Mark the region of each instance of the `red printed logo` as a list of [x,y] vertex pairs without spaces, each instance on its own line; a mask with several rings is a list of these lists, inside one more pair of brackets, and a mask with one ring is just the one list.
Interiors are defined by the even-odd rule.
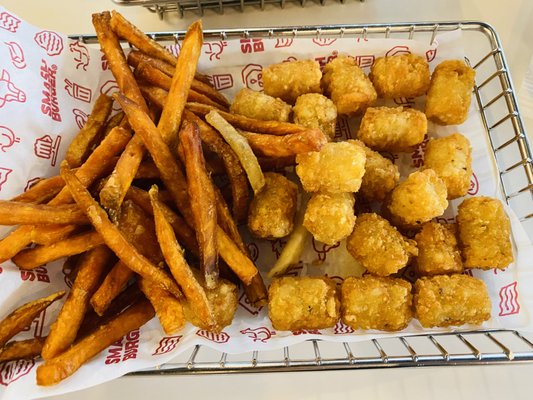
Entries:
[[226,343],[230,340],[230,336],[225,332],[215,333],[205,330],[197,330],[196,335],[204,338],[216,343]]
[[271,245],[272,252],[275,254],[276,259],[278,259],[287,241],[285,239],[281,238],[273,240],[270,241]]
[[314,330],[301,329],[301,330],[292,331],[292,334],[295,336],[309,334],[321,335],[322,333],[318,330],[314,329]]
[[276,41],[275,48],[282,48],[291,47],[293,43],[294,40],[291,38],[277,38]]
[[32,179],[28,180],[26,185],[24,189],[24,193],[25,192],[31,188],[33,186],[41,180],[41,178],[40,177],[36,177],[34,178],[30,178]]
[[179,43],[175,43],[177,44],[170,45],[166,45],[164,46],[166,50],[167,50],[176,57],[178,56],[180,51],[180,47]]
[[257,64],[247,64],[242,70],[241,74],[243,83],[245,84],[247,88],[258,91],[263,91],[262,72],[262,66]]
[[241,39],[240,41],[241,45],[240,47],[243,54],[249,53],[262,52],[264,51],[264,45],[262,39],[258,38],[255,38],[251,39]]
[[13,170],[8,168],[0,167],[0,190],[1,190],[3,185],[7,180],[9,175]]
[[276,333],[268,328],[263,326],[264,327],[254,328],[255,329],[247,328],[239,332],[244,335],[253,340],[253,342],[260,342],[265,343],[275,335]]
[[85,72],[89,64],[90,58],[89,52],[86,46],[79,41],[74,41],[69,46],[70,53],[74,53],[74,60],[77,64],[76,65],[76,69],[82,68]]
[[21,331],[26,332],[30,332],[33,336],[34,337],[42,337],[43,335],[43,330],[45,325],[46,309],[45,309],[35,317],[33,321],[26,327]]
[[37,157],[50,160],[51,165],[52,167],[56,165],[57,156],[61,141],[61,136],[57,135],[53,141],[52,137],[49,135],[45,135],[36,139],[34,143],[34,153]]
[[21,20],[15,17],[9,13],[4,11],[4,12],[0,13],[0,27],[4,29],[13,33],[15,33],[17,30],[21,22]]
[[213,59],[220,60],[220,57],[223,52],[224,48],[227,46],[227,42],[221,41],[217,42],[207,42],[202,45],[205,47],[204,54],[208,56],[209,56],[209,60],[212,61]]
[[412,167],[416,168],[420,168],[424,163],[424,156],[426,147],[429,140],[428,134],[425,134],[424,138],[422,142],[416,146],[412,154],[411,155]]
[[36,34],[34,37],[35,42],[42,48],[44,49],[49,56],[55,56],[60,54],[63,50],[63,38],[58,34],[54,32],[45,30]]
[[234,81],[233,83],[233,78],[231,74],[216,74],[211,76],[211,81],[216,90],[221,90],[228,89],[232,87],[233,87]]
[[105,55],[106,54],[102,54],[100,59],[101,61],[101,65],[102,71],[105,71],[109,69],[108,61]]
[[372,67],[375,61],[375,56],[373,55],[359,55],[354,57],[355,60],[357,65],[361,68],[370,67]]
[[24,376],[28,374],[32,370],[35,365],[35,359],[31,359],[29,360],[18,360],[7,362],[0,364],[0,384],[6,386]]
[[12,82],[8,71],[4,69],[0,77],[0,109],[4,106],[6,102],[19,102],[24,103],[26,100],[26,96],[24,92],[20,89]]
[[112,344],[108,349],[108,354],[105,360],[105,364],[113,364],[122,362],[126,361],[130,359],[136,359],[138,351],[140,335],[139,328],[130,332],[120,340]]
[[119,91],[119,89],[118,85],[115,80],[107,80],[102,86],[100,90],[101,95],[102,94],[108,95],[110,96],[112,92]]
[[431,49],[427,51],[425,53],[427,61],[430,62],[434,60],[436,56],[437,53],[437,49]]
[[256,243],[252,242],[251,242],[247,244],[248,252],[249,250],[250,257],[254,263],[258,260],[259,256],[259,249]]
[[245,293],[244,291],[240,296],[239,299],[239,305],[251,314],[253,315],[257,315],[263,307],[256,308],[250,303],[248,298]]
[[396,104],[399,106],[407,107],[409,108],[413,107],[415,103],[414,98],[410,98],[400,97],[402,98],[398,98],[394,99],[395,104]]
[[349,139],[352,137],[351,134],[348,119],[341,117],[339,117],[336,124],[335,129],[335,138],[344,138]]
[[25,57],[24,54],[23,50],[20,45],[16,42],[5,42],[9,50],[11,61],[13,65],[14,66],[19,69],[22,69],[26,67]]
[[83,111],[79,109],[76,108],[71,111],[74,115],[75,121],[79,129],[82,129],[83,127],[86,123],[88,119],[88,115]]
[[68,94],[75,99],[80,100],[84,102],[90,103],[92,96],[92,91],[91,89],[72,82],[68,79],[65,79],[65,89]]
[[385,55],[386,57],[398,55],[403,54],[411,54],[411,52],[408,46],[402,45],[398,45],[400,46],[396,46],[387,51]]
[[338,57],[338,53],[337,51],[333,51],[331,55],[327,56],[317,57],[315,57],[315,62],[316,60],[319,64],[321,71],[325,66],[325,65],[333,60]]
[[499,292],[500,301],[499,306],[499,316],[505,316],[514,314],[518,314],[520,310],[520,304],[518,303],[518,299],[517,282],[513,282],[513,283],[502,287]]
[[15,144],[20,142],[20,138],[16,136],[15,135],[11,129],[5,126],[0,126],[0,151],[4,152]]
[[39,282],[45,282],[49,284],[50,280],[47,269],[43,266],[31,270],[20,270],[21,278],[24,281],[33,281],[37,280]]
[[312,242],[313,248],[318,255],[318,260],[322,262],[326,260],[326,254],[333,249],[338,247],[340,246],[340,242],[337,243],[333,245],[329,245],[319,242],[315,241],[313,237]]
[[475,195],[478,193],[479,189],[479,183],[477,178],[475,174],[473,172],[471,177],[470,184],[469,188],[467,192],[470,195]]
[[168,353],[174,350],[181,339],[183,335],[177,335],[175,336],[170,336],[164,337],[160,340],[159,345],[152,355],[160,355]]
[[346,325],[340,320],[336,323],[336,324],[334,328],[334,334],[349,334],[354,332],[356,331],[352,328]]
[[327,46],[329,46],[334,43],[337,39],[335,38],[313,38],[312,41],[315,44],[322,47]]
[[41,112],[46,115],[50,116],[55,121],[61,122],[61,118],[58,100],[57,97],[56,81],[57,65],[53,64],[49,67],[43,58],[41,61],[40,74],[43,80],[44,89],[42,90],[43,97],[41,101]]

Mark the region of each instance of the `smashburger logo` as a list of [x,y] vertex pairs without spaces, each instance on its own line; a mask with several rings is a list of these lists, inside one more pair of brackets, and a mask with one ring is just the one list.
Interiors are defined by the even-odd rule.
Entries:
[[22,377],[28,374],[32,370],[35,365],[35,360],[31,359],[32,360],[18,360],[7,362],[0,364],[0,384],[6,386]]

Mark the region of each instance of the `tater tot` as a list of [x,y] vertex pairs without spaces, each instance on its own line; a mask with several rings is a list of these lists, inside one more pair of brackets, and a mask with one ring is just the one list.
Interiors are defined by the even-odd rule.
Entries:
[[352,57],[339,56],[324,66],[322,82],[324,89],[336,106],[338,114],[347,115],[361,114],[377,100],[377,94],[370,80]]
[[273,280],[269,290],[269,316],[275,330],[323,329],[334,326],[340,317],[340,303],[337,295],[335,282],[325,277],[281,277]]
[[359,140],[353,140],[365,150],[366,157],[365,172],[359,192],[366,200],[382,202],[398,183],[400,175],[397,166],[388,159],[377,152],[372,150]]
[[400,107],[371,107],[366,110],[356,137],[374,150],[379,151],[404,152],[409,152],[413,150],[413,147],[422,142],[427,131],[427,120],[425,114],[415,109]]
[[415,237],[419,253],[416,261],[417,271],[420,275],[433,275],[455,273],[461,273],[463,270],[461,255],[458,246],[456,235],[456,224],[442,224],[431,221],[424,224],[420,232]]
[[504,210],[502,203],[497,199],[482,196],[466,199],[459,205],[457,219],[459,231],[459,236],[462,247],[462,252],[465,268],[493,269],[492,268],[504,269],[514,260],[510,238],[510,221]]
[[299,96],[308,93],[322,93],[320,83],[322,75],[318,61],[312,60],[298,60],[269,65],[262,70],[263,86],[265,94],[279,98],[288,103],[293,104]]
[[344,280],[341,287],[342,321],[347,325],[355,329],[372,329],[388,331],[395,331],[403,329],[408,325],[413,316],[412,306],[411,283],[401,279],[366,275],[360,278],[349,277]]
[[473,88],[475,76],[475,71],[460,60],[446,60],[439,64],[435,69],[432,75],[430,87],[427,95],[425,112],[428,119],[438,124],[445,125],[461,124],[466,120],[471,101],[471,93]]
[[282,175],[274,172],[268,172],[264,174],[265,180],[265,185],[261,191],[254,197],[250,205],[248,217],[248,226],[251,233],[255,236],[261,238],[267,238],[271,239],[284,237],[291,233],[294,227],[294,221],[297,205],[297,185]]
[[331,139],[333,139],[335,135],[335,128],[337,116],[337,111],[333,102],[322,94],[310,93],[299,96],[293,109],[294,117],[294,123],[311,128],[318,128]]
[[439,275],[432,277],[424,277],[416,281],[414,299],[415,316],[424,327],[438,327],[457,326],[465,324],[473,324],[478,325],[490,318],[491,308],[491,303],[485,283],[478,279],[462,274],[454,275]]
[[280,99],[267,95],[263,93],[254,91],[247,88],[242,88],[237,94],[230,108],[230,111],[235,114],[239,114],[251,118],[262,120],[273,120],[285,122],[289,121],[291,110],[291,106]]
[[334,194],[322,193],[314,193],[308,202],[304,217],[303,225],[313,236],[318,241],[331,245],[335,244],[346,237],[352,232],[356,218],[354,212],[355,199],[353,193],[338,193]]
[[421,96],[427,93],[430,83],[430,77],[429,66],[425,58],[412,54],[402,54],[386,57],[381,57],[377,58],[372,68],[369,76],[379,96],[390,99],[403,97],[408,98]]
[[432,169],[426,169],[421,171],[416,171],[412,173],[392,191],[388,204],[388,208],[395,219],[400,225],[415,226],[419,225],[443,214],[448,206],[446,185]]
[[472,173],[472,165],[471,148],[469,140],[459,133],[455,133],[446,137],[434,139],[430,139],[425,150],[424,161],[424,166],[428,168],[433,169],[446,185],[448,194],[447,198],[450,200],[466,195],[470,186],[470,181]]
[[296,172],[300,179],[305,191],[310,192],[315,192],[319,191],[332,193],[353,192],[357,192],[360,188],[365,169],[366,156],[363,148],[355,143],[346,141],[347,142],[330,142],[324,145],[319,152],[310,152],[296,155]]
[[366,213],[357,217],[353,231],[347,240],[347,248],[349,253],[364,267],[371,273],[380,276],[387,276],[397,272],[408,264],[412,256],[416,256],[418,252],[415,241],[405,238],[385,219],[374,213]]

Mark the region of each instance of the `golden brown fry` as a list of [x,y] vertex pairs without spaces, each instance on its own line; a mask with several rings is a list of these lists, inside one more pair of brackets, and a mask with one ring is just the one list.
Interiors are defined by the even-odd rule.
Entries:
[[13,341],[7,344],[4,348],[0,349],[0,363],[8,361],[23,359],[31,359],[41,354],[41,351],[46,338],[36,337],[35,338],[19,341]]
[[48,336],[42,350],[42,357],[46,360],[54,357],[65,351],[75,340],[78,330],[89,307],[89,299],[96,289],[112,257],[112,252],[105,246],[100,246],[83,255],[79,263],[77,275],[75,280],[59,314],[55,321],[52,325]]
[[270,96],[261,92],[254,91],[248,88],[243,88],[235,96],[230,109],[233,114],[243,115],[250,118],[268,121],[279,121],[288,122],[292,107],[281,99]]
[[65,295],[65,291],[59,291],[47,297],[35,300],[27,303],[17,308],[7,316],[0,322],[0,349],[14,336],[29,325],[37,315],[51,304]]
[[118,296],[126,284],[134,275],[131,269],[126,266],[122,261],[118,261],[111,269],[104,279],[102,283],[90,298],[90,304],[97,315],[102,316],[108,309],[113,300]]
[[29,203],[43,203],[50,200],[57,195],[64,186],[64,182],[62,178],[58,175],[52,177],[39,180],[38,182],[32,185],[29,189],[15,197],[10,200],[15,201]]
[[82,253],[102,244],[104,239],[95,231],[91,231],[67,238],[49,246],[39,246],[29,249],[23,250],[11,259],[20,269],[27,270],[31,270],[60,258]]
[[55,358],[48,360],[37,368],[37,384],[43,386],[50,386],[56,384],[71,375],[81,367],[81,365],[87,361],[132,330],[140,327],[150,320],[154,315],[154,310],[151,304],[146,300],[142,300],[137,303],[103,325],[102,325],[95,331],[78,342],[64,353]]
[[159,177],[159,172],[157,169],[156,165],[150,160],[146,160],[140,164],[139,168],[135,177],[135,179],[158,179]]
[[70,236],[80,232],[84,228],[77,225],[66,225],[54,224],[52,225],[41,225],[33,226],[31,241],[35,244],[46,246],[54,244],[69,237]]
[[83,213],[76,205],[70,205],[54,206],[19,202],[0,200],[0,225],[38,224],[87,224],[88,221]]
[[250,284],[253,278],[259,272],[254,264],[238,247],[224,231],[221,227],[217,227],[217,243],[219,250],[219,254],[240,279],[242,281],[246,284]]
[[121,111],[109,118],[105,126],[104,133],[104,137],[105,137],[111,132],[113,128],[119,126],[125,129],[127,128],[127,118],[125,118],[124,113]]
[[9,234],[0,241],[0,263],[8,260],[14,256],[32,242],[32,232],[35,226],[29,225],[23,225],[10,232]]
[[67,150],[65,157],[71,168],[79,167],[85,160],[91,150],[92,147],[96,142],[98,140],[112,109],[113,100],[108,96],[102,93],[97,99],[89,116],[87,121],[83,127],[71,142]]
[[147,101],[152,105],[157,106],[161,110],[164,108],[168,94],[168,91],[158,87],[140,83],[139,86],[141,92]]

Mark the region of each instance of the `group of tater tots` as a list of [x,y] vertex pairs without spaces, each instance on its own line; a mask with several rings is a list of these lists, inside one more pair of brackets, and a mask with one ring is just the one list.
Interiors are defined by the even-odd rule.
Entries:
[[[269,315],[276,330],[319,329],[335,326],[339,319],[352,328],[392,331],[404,329],[415,316],[423,327],[441,327],[467,324],[480,324],[490,318],[491,304],[484,282],[464,273],[468,269],[506,268],[513,260],[509,221],[499,200],[486,197],[467,198],[459,205],[456,223],[444,224],[433,221],[448,208],[448,201],[465,196],[470,186],[472,157],[469,140],[460,133],[428,140],[423,167],[400,180],[398,166],[379,152],[411,152],[428,135],[428,120],[441,125],[459,125],[467,119],[475,72],[461,60],[448,60],[437,65],[432,74],[425,59],[413,53],[377,58],[368,77],[352,57],[339,56],[320,70],[319,64],[312,60],[284,62],[263,68],[263,93],[244,89],[237,95],[231,107],[231,112],[258,119],[288,121],[320,130],[331,139],[320,150],[296,155],[295,170],[304,191],[309,193],[302,224],[316,240],[332,246],[345,239],[348,252],[367,272],[361,277],[347,277],[339,288],[328,277],[276,277],[269,288]],[[280,173],[267,172],[265,188],[254,199],[249,210],[248,227],[257,238],[274,239],[289,236],[294,228],[299,186]],[[334,141],[337,115],[362,116],[356,140]],[[374,107],[377,99],[412,98],[426,95],[425,111],[402,107]],[[374,205],[381,213],[357,213],[356,198]],[[413,265],[417,275],[414,285],[400,277],[400,271],[408,265]]]

